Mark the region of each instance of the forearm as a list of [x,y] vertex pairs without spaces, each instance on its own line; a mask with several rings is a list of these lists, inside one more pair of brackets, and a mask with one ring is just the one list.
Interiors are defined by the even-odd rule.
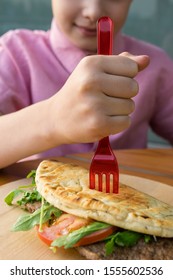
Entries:
[[11,114],[0,117],[0,144],[0,168],[2,168],[28,156],[41,152],[50,148],[52,148],[52,145],[49,128],[49,113],[47,101],[43,101],[19,111]]

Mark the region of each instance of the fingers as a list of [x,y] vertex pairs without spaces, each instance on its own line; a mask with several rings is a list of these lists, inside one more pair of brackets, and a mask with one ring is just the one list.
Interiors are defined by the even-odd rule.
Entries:
[[105,132],[104,130],[104,134],[103,138],[104,137],[108,135],[111,135],[116,134],[126,129],[130,126],[131,122],[131,118],[127,115],[128,116],[124,115],[126,116],[112,116],[111,119],[110,117],[108,122],[109,124],[108,126],[104,128]]
[[98,139],[106,136],[120,132],[125,129],[128,128],[131,122],[130,118],[130,114],[134,111],[135,107],[135,105],[134,101],[130,99],[120,98],[114,98],[106,96],[105,96],[101,99],[94,100],[94,103],[90,112],[90,114],[88,114],[87,121],[89,133],[91,135],[93,135],[94,139]]
[[[124,53],[119,56],[106,57],[102,56],[100,61],[102,61],[102,71],[99,80],[97,89],[101,99],[100,93],[102,92],[102,103],[96,103],[95,106],[97,112],[100,111],[100,116],[102,115],[100,122],[100,126],[99,130],[101,138],[107,135],[115,134],[122,131],[130,126],[131,122],[130,114],[135,110],[135,104],[131,98],[137,94],[139,89],[138,84],[134,78],[138,73],[140,71],[144,69],[149,63],[149,57],[144,55],[145,56],[134,56],[127,53]],[[93,75],[94,80],[96,75]],[[96,131],[96,125],[94,131]]]
[[[102,55],[97,56],[96,55],[94,59],[96,64],[98,63],[98,67],[101,68],[104,72],[109,74],[123,76],[133,78],[138,74],[138,72],[146,68],[148,65],[150,61],[149,57],[146,55],[140,55],[136,56],[131,54],[127,52],[124,52],[119,55],[106,56]],[[95,56],[91,56],[90,59],[87,58],[89,64],[93,64],[93,57]]]
[[150,61],[149,57],[146,55],[140,55],[136,56],[131,54],[127,52],[124,52],[119,55],[130,59],[137,63],[138,68],[138,72],[139,71],[143,70],[149,65]]
[[104,107],[105,115],[108,116],[123,116],[131,114],[134,110],[135,108],[135,104],[133,100],[132,99],[128,99],[116,98],[116,101],[115,98],[107,98],[106,102],[104,103]]
[[119,116],[120,115],[116,116],[111,116],[113,117],[108,116],[103,118],[101,118],[100,117],[99,122],[97,118],[93,118],[89,119],[89,123],[88,121],[86,125],[86,129],[88,132],[88,136],[91,136],[92,140],[93,138],[95,142],[102,138],[106,136],[115,134],[120,132],[126,129],[130,126],[131,122],[131,118],[127,115]]
[[100,80],[100,87],[105,94],[112,97],[129,98],[135,97],[138,92],[139,88],[138,83],[134,79],[127,77],[113,75],[103,74]]
[[[128,57],[126,53],[126,55],[121,54],[123,55],[115,56],[106,56],[98,55],[100,56],[95,56],[94,61],[95,59],[95,63],[97,63],[96,68],[98,65],[98,68],[102,69],[102,71],[108,74],[121,76],[133,78],[136,76],[139,70],[138,69],[138,62]],[[90,57],[91,61],[92,64],[93,62],[93,57],[94,56]],[[89,63],[90,63],[89,59],[88,62]]]
[[145,56],[134,56],[128,53],[123,53],[118,56],[92,56],[83,61],[85,61],[84,67],[90,69],[90,77],[88,82],[87,80],[87,87],[96,88],[102,92],[109,96],[115,97],[128,98],[134,97],[138,92],[138,84],[134,78],[138,73],[139,71],[143,69],[148,65],[149,61],[149,57],[144,55]]

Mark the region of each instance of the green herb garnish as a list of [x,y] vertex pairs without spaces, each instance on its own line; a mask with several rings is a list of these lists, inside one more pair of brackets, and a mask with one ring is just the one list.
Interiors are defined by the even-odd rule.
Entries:
[[23,193],[23,197],[19,200],[17,202],[18,205],[21,206],[26,205],[28,203],[41,202],[41,196],[39,192],[35,189],[34,190],[25,192]]
[[17,188],[19,189],[16,189],[12,191],[6,196],[4,200],[9,206],[12,205],[13,200],[18,196],[21,194],[25,193],[25,191],[21,189]]
[[35,176],[36,172],[37,171],[33,170],[27,175],[27,178],[32,178],[32,182],[29,184],[25,186],[21,186],[16,189],[12,191],[5,197],[5,201],[8,205],[12,205],[14,199],[20,195],[22,195],[22,196],[17,202],[17,203],[19,206],[23,206],[27,204],[28,203],[41,202],[41,196],[37,190],[36,191]]
[[28,173],[27,178],[32,178],[32,184],[35,185],[36,185],[35,178],[36,174],[36,170],[31,170],[29,174]]
[[12,231],[25,231],[29,230],[40,223],[40,219],[41,211],[43,211],[42,218],[42,223],[44,223],[51,219],[53,217],[51,216],[58,217],[62,214],[61,210],[60,210],[53,206],[49,204],[44,204],[42,208],[37,209],[36,211],[31,214],[27,214],[20,216],[15,224],[12,228]]
[[141,234],[136,232],[130,231],[126,230],[128,231],[121,231],[117,232],[111,236],[106,239],[110,239],[106,244],[105,246],[106,250],[106,254],[109,255],[114,251],[116,245],[119,246],[124,247],[128,247],[133,246],[138,242],[141,237]]
[[87,235],[88,235],[94,232],[105,228],[110,227],[110,225],[105,223],[99,222],[95,222],[85,227],[83,227],[70,233],[67,235],[60,237],[56,239],[52,242],[51,246],[55,246],[59,247],[64,246],[65,249],[73,247],[73,245],[77,243],[80,239]]

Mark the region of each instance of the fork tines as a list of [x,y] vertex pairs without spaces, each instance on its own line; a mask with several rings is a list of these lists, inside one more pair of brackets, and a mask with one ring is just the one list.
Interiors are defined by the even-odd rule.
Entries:
[[90,172],[90,189],[94,189],[102,192],[109,193],[118,193],[119,177],[117,171],[116,172],[108,173],[104,173],[102,172],[98,173],[94,173],[94,171],[92,172]]

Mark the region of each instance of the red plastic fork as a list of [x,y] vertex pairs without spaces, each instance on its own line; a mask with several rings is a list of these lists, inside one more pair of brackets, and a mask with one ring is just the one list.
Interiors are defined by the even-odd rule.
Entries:
[[[111,148],[108,136],[99,141],[98,146],[91,162],[90,169],[90,189],[96,189],[96,190],[108,193],[118,193],[119,187],[119,170],[117,161],[115,156]],[[103,17],[98,20],[97,30],[98,34],[98,54],[107,55],[112,55],[113,28],[113,24],[112,20],[108,17]]]

